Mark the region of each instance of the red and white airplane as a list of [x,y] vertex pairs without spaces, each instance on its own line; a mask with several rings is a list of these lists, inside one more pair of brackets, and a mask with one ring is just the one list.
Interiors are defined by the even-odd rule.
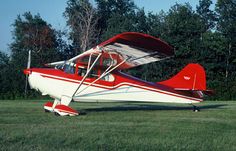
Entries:
[[[72,100],[80,102],[105,102],[110,101],[114,102],[123,101],[150,102],[181,103],[193,104],[203,101],[203,96],[206,91],[206,78],[204,68],[198,64],[189,64],[175,76],[168,80],[156,83],[144,81],[121,72],[121,70],[133,68],[142,65],[168,58],[174,55],[174,50],[171,46],[157,38],[145,34],[132,32],[127,32],[118,35],[81,54],[66,61],[62,61],[46,64],[55,68],[28,68],[23,71],[28,76],[28,80],[31,88],[41,92],[44,95],[48,95],[54,99],[54,102],[47,102],[44,106],[45,111],[54,112],[59,115],[63,116],[68,115],[72,116],[80,114],[77,111],[68,106]],[[194,110],[198,110],[194,105]]]

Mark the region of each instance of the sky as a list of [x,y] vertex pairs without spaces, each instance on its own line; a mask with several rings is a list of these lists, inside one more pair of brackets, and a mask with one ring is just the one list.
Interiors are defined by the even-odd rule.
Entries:
[[[9,49],[9,44],[13,41],[12,36],[13,27],[12,25],[17,16],[29,11],[34,15],[35,15],[39,13],[42,18],[43,19],[48,23],[52,25],[52,27],[58,30],[65,30],[66,28],[66,21],[64,17],[63,16],[63,12],[64,12],[67,5],[67,0],[2,0],[0,6],[0,50],[9,54],[10,50]],[[168,11],[170,7],[174,5],[176,3],[184,3],[189,2],[192,7],[195,8],[198,4],[198,0],[134,0],[134,2],[139,8],[143,7],[146,12],[151,11],[154,13],[157,13],[161,11],[161,10]],[[216,0],[213,0],[213,3],[216,3]]]

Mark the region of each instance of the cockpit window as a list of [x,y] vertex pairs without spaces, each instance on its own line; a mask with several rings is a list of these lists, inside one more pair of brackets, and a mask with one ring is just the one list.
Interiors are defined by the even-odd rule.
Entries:
[[66,64],[59,64],[61,65],[57,65],[56,64],[55,69],[58,69],[64,71],[64,65]]
[[86,75],[87,69],[81,68],[79,68],[78,71],[78,75],[83,77],[84,76]]
[[[88,75],[87,78],[98,78],[99,77],[98,72],[98,70],[94,69],[92,69]],[[83,77],[84,76],[86,75],[87,71],[87,69],[85,68],[79,68],[78,71],[78,75]]]
[[75,72],[75,67],[74,67],[70,65],[66,64],[64,67],[64,72],[71,74],[74,74]]
[[92,70],[91,70],[88,76],[90,78],[98,78],[99,77],[98,72],[98,70],[94,69]]
[[[81,62],[88,64],[90,56],[88,55],[89,56],[84,56],[81,60]],[[94,63],[95,59],[96,61],[97,55],[92,55],[91,58],[90,64]],[[99,63],[99,59],[95,64],[95,65],[99,65],[100,61]]]
[[[92,69],[88,75],[87,78],[92,78],[96,79],[100,77],[99,72],[98,74],[98,69]],[[101,80],[110,82],[114,82],[115,78],[110,72],[109,74],[106,74],[108,75],[102,77]],[[79,67],[78,70],[78,75],[82,77],[83,77],[85,76],[87,72],[87,68],[85,68]],[[104,72],[103,70],[102,73]]]
[[110,82],[113,82],[115,79],[113,75],[109,73],[110,74],[108,74],[102,78],[102,80]]
[[104,66],[107,66],[114,65],[112,66],[116,65],[117,61],[113,59],[108,58],[104,58],[102,62],[103,67]]

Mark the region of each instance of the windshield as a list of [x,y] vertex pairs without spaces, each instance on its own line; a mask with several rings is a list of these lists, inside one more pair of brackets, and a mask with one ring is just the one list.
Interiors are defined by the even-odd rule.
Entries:
[[70,64],[65,64],[64,67],[65,68],[63,68],[65,73],[74,74],[75,72],[75,67]]
[[64,71],[65,73],[74,74],[75,72],[75,67],[76,65],[72,62],[67,62],[65,63],[57,66],[54,68]]

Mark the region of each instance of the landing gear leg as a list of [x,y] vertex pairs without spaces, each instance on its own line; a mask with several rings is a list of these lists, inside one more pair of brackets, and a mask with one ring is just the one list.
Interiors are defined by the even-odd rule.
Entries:
[[54,112],[55,117],[56,116],[60,116],[60,114],[56,112]]
[[200,110],[197,106],[193,105],[193,112],[199,112]]
[[51,113],[49,112],[51,111],[44,109],[45,113]]

